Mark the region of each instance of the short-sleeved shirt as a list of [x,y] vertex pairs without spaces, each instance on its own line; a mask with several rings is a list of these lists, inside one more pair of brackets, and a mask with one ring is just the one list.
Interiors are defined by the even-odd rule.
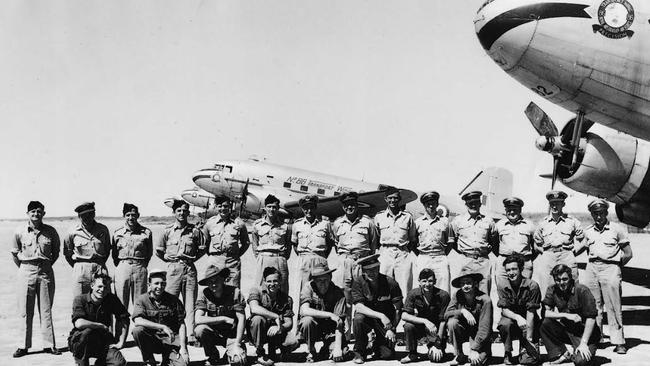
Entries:
[[113,244],[113,257],[120,259],[132,259],[149,260],[153,253],[152,233],[150,229],[138,224],[134,229],[131,229],[126,225],[115,230],[113,236],[112,242]]
[[208,249],[208,254],[213,255],[226,256],[236,258],[240,258],[240,245],[246,245],[249,243],[248,232],[244,223],[240,218],[231,218],[233,217],[224,218],[220,214],[209,219],[203,227],[203,234],[206,240],[206,245]]
[[359,215],[352,223],[345,215],[336,219],[333,225],[338,254],[352,254],[365,255],[370,253],[376,246],[378,238],[378,234],[375,224],[371,218],[365,215]]
[[436,287],[433,287],[432,291],[428,294],[423,291],[421,287],[412,289],[408,294],[404,306],[404,312],[421,318],[425,318],[437,324],[445,319],[444,316],[450,301],[450,297],[449,293]]
[[585,285],[574,283],[568,290],[566,293],[561,292],[558,286],[554,284],[548,287],[543,303],[545,305],[551,308],[557,308],[557,312],[577,314],[581,316],[583,325],[587,318],[596,318],[597,314],[597,310],[595,300],[590,290]]
[[355,280],[352,285],[351,292],[352,304],[362,303],[366,306],[385,315],[390,319],[394,319],[395,311],[401,309],[403,297],[400,287],[394,279],[379,273],[377,280],[377,284],[376,288],[370,285],[365,279],[361,278],[359,281]]
[[139,317],[159,324],[163,324],[169,327],[174,333],[178,333],[181,325],[184,321],[185,315],[185,309],[183,303],[176,297],[164,291],[158,303],[148,292],[137,297],[134,306],[132,318],[134,320]]
[[513,289],[509,281],[503,281],[497,286],[498,298],[497,307],[508,309],[521,316],[525,317],[528,311],[535,311],[541,307],[541,292],[539,286],[535,281],[525,278],[523,278],[517,291]]
[[317,217],[311,224],[305,217],[298,220],[293,224],[292,229],[291,241],[296,244],[296,250],[298,254],[311,253],[323,256],[327,255],[334,241],[333,236],[332,226],[330,222],[319,217]]
[[569,251],[574,249],[574,240],[582,241],[584,237],[584,234],[578,219],[566,214],[559,217],[558,221],[553,220],[552,214],[541,220],[534,234],[534,243],[545,250],[562,248],[561,249]]
[[418,246],[417,248],[420,253],[435,256],[441,256],[446,255],[446,250],[448,243],[449,220],[445,217],[434,216],[432,219],[427,213],[421,217],[415,220],[415,224],[418,236]]
[[513,223],[506,219],[501,220],[495,224],[495,233],[499,238],[499,255],[506,256],[516,253],[523,255],[529,255],[533,254],[533,236],[535,229],[532,223],[525,219],[521,218],[514,223]]
[[111,247],[111,241],[108,228],[104,225],[98,222],[94,222],[89,228],[86,228],[80,223],[73,226],[64,240],[64,254],[67,258],[78,259],[85,259],[89,260],[94,256],[102,263],[106,261],[110,253]]
[[97,303],[93,302],[90,293],[81,295],[75,297],[73,301],[72,312],[72,318],[73,328],[76,320],[83,319],[88,321],[100,323],[106,326],[112,326],[112,320],[111,316],[113,316],[117,319],[128,322],[129,318],[129,314],[127,310],[116,295],[111,293],[107,293],[101,302]]
[[195,304],[195,310],[201,310],[205,312],[208,317],[224,316],[236,319],[236,313],[244,314],[245,304],[239,289],[231,286],[225,285],[221,296],[217,297],[208,286],[201,291]]
[[495,232],[493,219],[491,219],[479,213],[474,219],[468,213],[458,216],[451,222],[450,227],[449,242],[456,242],[456,248],[459,253],[464,254],[487,256],[491,249],[491,242]]
[[57,260],[60,250],[60,240],[57,231],[51,226],[43,223],[40,228],[36,228],[29,222],[17,228],[12,238],[12,253],[16,253],[19,260],[23,261],[36,260],[44,260],[53,263]]
[[292,298],[280,290],[277,293],[275,299],[272,298],[265,285],[260,285],[262,286],[252,288],[247,301],[249,304],[254,300],[258,302],[260,306],[274,313],[287,318],[290,318],[294,316],[293,307],[293,302]]
[[254,222],[252,229],[252,240],[257,252],[285,253],[290,246],[291,233],[291,229],[289,225],[281,221],[272,222],[266,217],[262,217]]
[[405,211],[400,211],[396,214],[393,214],[388,208],[376,214],[374,219],[379,235],[379,242],[381,246],[388,246],[407,247],[411,243],[415,243],[417,240],[417,233],[415,223],[412,215]]
[[590,259],[596,259],[608,261],[620,262],[622,249],[620,249],[630,244],[626,228],[621,225],[614,223],[607,222],[600,231],[593,223],[585,229],[586,244],[588,249],[588,255]]
[[310,281],[308,286],[304,287],[300,296],[300,304],[309,303],[310,308],[317,310],[329,312],[342,317],[346,314],[346,305],[343,291],[331,281],[328,290],[324,295],[319,293],[316,286],[313,281]]
[[196,228],[194,224],[188,223],[183,226],[180,223],[176,222],[165,227],[161,236],[156,245],[156,251],[162,253],[173,256],[178,256],[185,260],[189,260],[194,261],[200,257],[205,248],[201,232]]

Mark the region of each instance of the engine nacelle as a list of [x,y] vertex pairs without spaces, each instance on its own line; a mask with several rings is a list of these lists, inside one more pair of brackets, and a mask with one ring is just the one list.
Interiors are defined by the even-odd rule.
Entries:
[[610,135],[600,136],[593,133],[587,133],[585,143],[580,145],[583,150],[578,169],[569,176],[562,179],[563,184],[576,191],[603,198],[617,205],[616,210],[619,220],[624,223],[639,227],[645,227],[650,221],[650,177],[648,177],[648,168],[650,161],[650,144],[627,135],[619,133]]

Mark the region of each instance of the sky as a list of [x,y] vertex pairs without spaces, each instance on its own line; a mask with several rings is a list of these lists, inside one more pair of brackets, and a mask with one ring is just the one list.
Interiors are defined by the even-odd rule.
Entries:
[[[0,42],[5,50],[0,60],[0,111],[3,141],[0,145],[0,191],[6,195],[0,210],[0,218],[24,217],[28,200],[42,200],[49,216],[74,215],[73,207],[84,201],[95,201],[99,216],[120,216],[123,202],[136,203],[143,215],[170,215],[162,200],[193,186],[192,173],[221,159],[244,159],[254,154],[275,163],[413,189],[457,193],[478,171],[489,166],[504,166],[514,173],[514,193],[526,201],[525,211],[543,211],[550,182],[537,176],[551,171],[551,156],[534,149],[536,134],[522,112],[532,99],[561,126],[572,116],[569,112],[550,104],[509,77],[487,56],[477,40],[472,21],[481,1],[331,1],[93,1],[5,1],[0,6]],[[566,204],[569,211],[585,211],[586,198],[577,195]]]

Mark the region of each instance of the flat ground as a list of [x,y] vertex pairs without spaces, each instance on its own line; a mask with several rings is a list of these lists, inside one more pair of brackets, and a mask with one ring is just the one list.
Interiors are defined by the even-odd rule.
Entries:
[[[623,302],[625,333],[629,349],[628,355],[619,355],[612,352],[613,347],[607,346],[597,351],[597,361],[601,364],[624,365],[638,365],[647,364],[650,353],[650,259],[650,235],[632,234],[631,239],[635,257],[624,271]],[[4,255],[0,255],[0,330],[0,364],[21,365],[73,365],[73,358],[69,352],[65,352],[60,357],[40,353],[41,343],[38,318],[36,314],[32,353],[20,359],[14,359],[10,356],[21,343],[19,330],[21,325],[18,316],[15,288],[17,269],[9,254],[9,241],[14,229],[20,223],[13,221],[0,221],[0,241]],[[68,334],[72,326],[70,317],[72,300],[71,279],[71,269],[64,259],[60,258],[54,266],[56,281],[56,292],[53,311],[57,347],[66,347]],[[252,255],[248,252],[243,258],[242,286],[245,292],[252,286],[254,264]],[[139,350],[130,342],[130,347],[122,351],[130,365],[142,365]],[[189,346],[191,365],[203,365],[205,359],[202,349]],[[49,224],[54,225],[62,237],[72,224],[72,220],[46,220]],[[491,364],[503,364],[503,345],[494,343]],[[161,221],[145,222],[145,225],[153,230],[154,239],[159,236],[164,225]],[[295,362],[282,363],[289,365],[300,362],[304,359],[306,349],[303,345],[292,357]],[[290,283],[294,285],[298,281],[295,270],[297,263],[293,255],[288,263],[292,270]],[[109,227],[111,232],[121,224],[123,220],[105,219],[101,221]],[[151,261],[149,268],[164,268],[162,262],[155,258]],[[202,259],[196,263],[199,274],[203,273],[206,261]],[[330,267],[337,267],[337,260],[333,255],[330,259]],[[297,286],[292,286],[292,297],[297,300]],[[394,364],[394,361],[376,361],[371,364]],[[404,347],[397,347],[398,357],[404,355]],[[112,272],[114,268],[110,260],[107,268]],[[253,348],[249,346],[249,356],[252,356]],[[446,352],[451,353],[452,349],[449,345]],[[428,364],[427,360],[419,364]],[[317,364],[331,363],[324,361]]]

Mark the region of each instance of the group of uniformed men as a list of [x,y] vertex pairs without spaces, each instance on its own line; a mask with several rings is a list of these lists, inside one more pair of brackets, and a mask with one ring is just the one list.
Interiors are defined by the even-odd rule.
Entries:
[[[448,336],[456,354],[451,364],[486,364],[491,354],[493,307],[490,295],[492,267],[488,254],[494,253],[500,319],[497,327],[505,348],[504,364],[539,364],[539,335],[548,352],[549,365],[571,361],[579,365],[590,364],[601,337],[602,312],[607,311],[610,341],[618,353],[626,353],[621,306],[621,268],[633,257],[625,227],[608,221],[608,202],[597,198],[587,206],[595,222],[583,230],[578,220],[562,212],[567,195],[559,190],[547,193],[551,213],[536,226],[521,216],[523,201],[515,197],[505,199],[506,219],[495,222],[481,214],[481,191],[462,195],[468,211],[451,221],[437,214],[439,194],[431,191],[419,197],[427,213],[416,220],[402,208],[400,190],[390,188],[384,193],[388,208],[371,218],[359,212],[358,195],[352,191],[339,197],[345,214],[332,223],[317,214],[318,196],[306,195],[299,202],[305,216],[290,225],[279,216],[280,201],[270,194],[265,200],[265,216],[253,222],[250,243],[245,223],[231,214],[232,202],[226,197],[217,202],[218,214],[200,228],[188,222],[189,205],[181,200],[173,202],[174,224],[167,226],[154,246],[151,231],[138,223],[139,211],[135,205],[124,203],[125,225],[114,232],[112,241],[107,227],[95,220],[95,203],[84,203],[75,208],[80,220],[64,239],[63,254],[73,269],[74,295],[69,347],[78,365],[86,365],[92,356],[101,364],[123,365],[122,349],[132,319],[132,334],[146,364],[155,365],[154,353],[162,353],[163,364],[182,365],[189,363],[187,344],[202,344],[209,364],[219,363],[218,345],[225,346],[231,364],[245,364],[244,331],[256,348],[258,364],[269,366],[277,359],[276,350],[287,356],[302,341],[308,345],[307,362],[328,358],[339,361],[346,357],[351,330],[354,335],[353,362],[364,363],[369,353],[382,360],[395,358],[396,328],[402,320],[407,351],[402,364],[418,360],[417,347],[424,337],[431,362],[442,362]],[[19,308],[24,319],[24,344],[13,355],[23,357],[30,347],[34,302],[38,301],[46,352],[60,354],[55,345],[51,311],[54,289],[52,266],[59,256],[59,236],[53,227],[43,223],[44,204],[32,200],[27,209],[29,221],[15,232],[12,254],[19,269]],[[297,337],[293,336],[293,301],[289,294],[288,260],[292,247],[299,256],[300,289]],[[257,262],[255,285],[247,299],[250,314],[247,318],[241,289],[241,257],[250,245]],[[333,283],[327,259],[333,247],[338,255],[340,281]],[[575,255],[587,249],[589,262],[579,284]],[[205,254],[210,262],[201,281],[197,281],[196,260]],[[153,253],[168,264],[166,270],[146,270]],[[105,266],[110,254],[115,264],[115,295],[110,290],[111,280]],[[514,357],[512,340],[520,340],[519,357]],[[470,340],[469,355],[463,352],[463,342]],[[314,349],[317,340],[324,341],[319,353]],[[412,289],[414,266],[418,285]],[[569,352],[564,343],[571,343],[574,352]],[[133,300],[133,315],[126,312]],[[369,350],[369,334],[375,335]],[[410,252],[418,256],[413,265]],[[205,286],[199,294],[198,285]]]

